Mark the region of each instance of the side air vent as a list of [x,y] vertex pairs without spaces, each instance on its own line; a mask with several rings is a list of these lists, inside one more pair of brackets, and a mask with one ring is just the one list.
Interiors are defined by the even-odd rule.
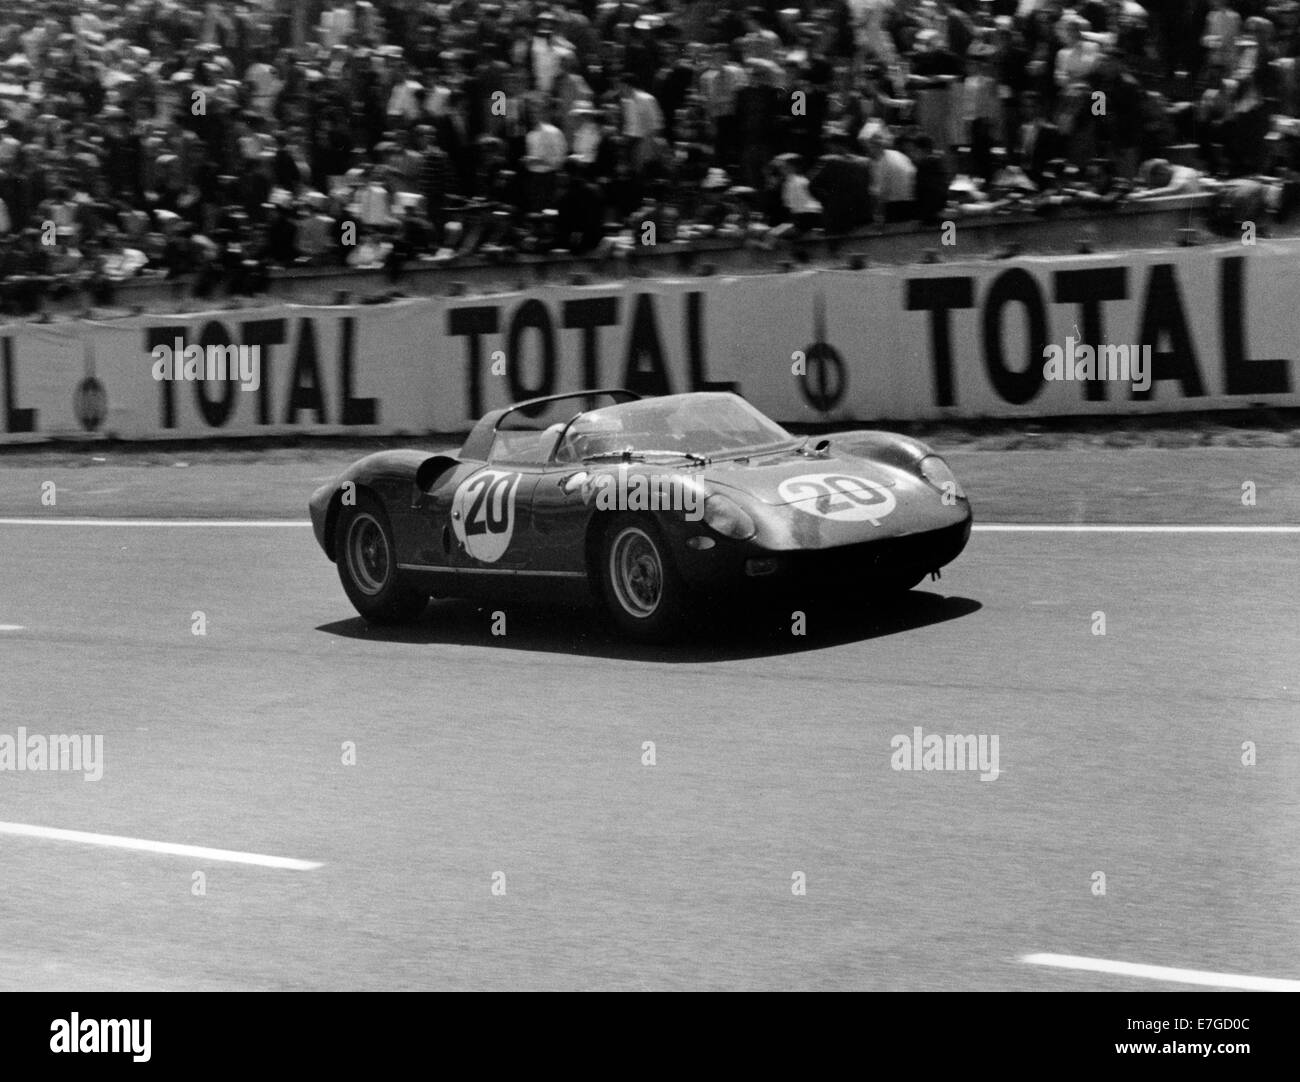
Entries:
[[430,492],[436,485],[441,478],[452,470],[459,464],[459,460],[453,457],[445,455],[434,455],[422,462],[416,471],[415,482],[418,489],[422,492]]

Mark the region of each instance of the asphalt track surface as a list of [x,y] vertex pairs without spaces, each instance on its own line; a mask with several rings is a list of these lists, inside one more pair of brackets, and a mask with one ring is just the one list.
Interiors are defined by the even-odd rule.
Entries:
[[[698,626],[691,641],[667,649],[627,646],[605,634],[591,613],[505,608],[506,635],[492,635],[492,609],[440,601],[411,629],[378,632],[358,621],[304,525],[79,525],[0,522],[0,732],[103,734],[103,780],[53,772],[0,772],[0,821],[285,857],[320,865],[297,871],[0,832],[0,989],[596,988],[1183,989],[1186,983],[1025,964],[1023,955],[1048,952],[1239,975],[1300,979],[1300,533],[980,531],[942,578],[886,610],[846,597],[806,604],[807,635],[793,636],[788,608]],[[1223,465],[1207,451],[1174,453],[1157,474],[1102,469],[1083,495],[1057,458],[967,455],[989,518],[1025,520],[1299,523],[1293,449]],[[300,519],[310,482],[332,471],[320,462],[259,473],[124,466],[115,477],[0,463],[0,515],[7,520],[147,513],[167,492],[166,517]],[[891,739],[922,732],[998,736],[1000,774],[894,771]],[[1249,515],[1233,510],[1240,476],[1277,478]],[[30,497],[56,473],[65,493],[52,510]],[[1134,478],[1164,497],[1133,507]],[[1064,492],[1054,507],[1024,498],[1029,490]],[[206,614],[207,635],[191,634],[194,612]],[[656,766],[642,765],[644,741],[655,742]],[[341,763],[345,741],[356,742],[356,765]],[[807,895],[792,894],[794,872],[806,874]]]

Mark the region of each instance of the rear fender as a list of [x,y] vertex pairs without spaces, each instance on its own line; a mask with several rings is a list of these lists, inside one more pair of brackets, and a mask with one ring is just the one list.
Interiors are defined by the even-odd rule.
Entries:
[[328,558],[332,561],[336,561],[335,537],[338,518],[345,492],[351,492],[354,498],[364,495],[377,499],[376,493],[363,483],[355,481],[343,481],[336,486],[327,507],[321,544]]

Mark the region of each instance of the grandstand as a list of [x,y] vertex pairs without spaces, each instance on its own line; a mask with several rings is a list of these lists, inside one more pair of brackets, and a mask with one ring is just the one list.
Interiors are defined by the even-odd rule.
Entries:
[[1083,211],[1102,234],[1119,211],[1153,198],[1199,196],[1220,222],[1286,217],[1293,199],[1300,126],[1300,4],[1100,0],[820,0],[751,6],[731,0],[574,3],[271,0],[222,4],[183,0],[11,2],[0,16],[0,311],[25,315],[67,297],[107,303],[126,281],[151,280],[194,300],[264,292],[295,274],[323,279],[381,270],[392,283],[438,267],[580,259],[624,267],[654,248],[706,253],[741,247],[774,264],[846,237],[934,230],[944,221],[1041,220]]

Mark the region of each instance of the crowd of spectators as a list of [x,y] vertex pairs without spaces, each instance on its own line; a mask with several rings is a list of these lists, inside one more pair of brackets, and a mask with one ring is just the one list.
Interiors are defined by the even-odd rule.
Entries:
[[25,308],[46,288],[110,290],[112,281],[143,272],[185,279],[198,295],[259,290],[273,267],[340,265],[387,267],[395,277],[411,260],[552,251],[605,255],[636,244],[717,236],[761,244],[894,222],[936,223],[953,216],[1056,208],[1195,191],[1225,177],[1290,176],[1300,138],[1300,3],[1257,0],[795,0],[456,0],[234,0],[6,0],[0,12],[0,306]]

